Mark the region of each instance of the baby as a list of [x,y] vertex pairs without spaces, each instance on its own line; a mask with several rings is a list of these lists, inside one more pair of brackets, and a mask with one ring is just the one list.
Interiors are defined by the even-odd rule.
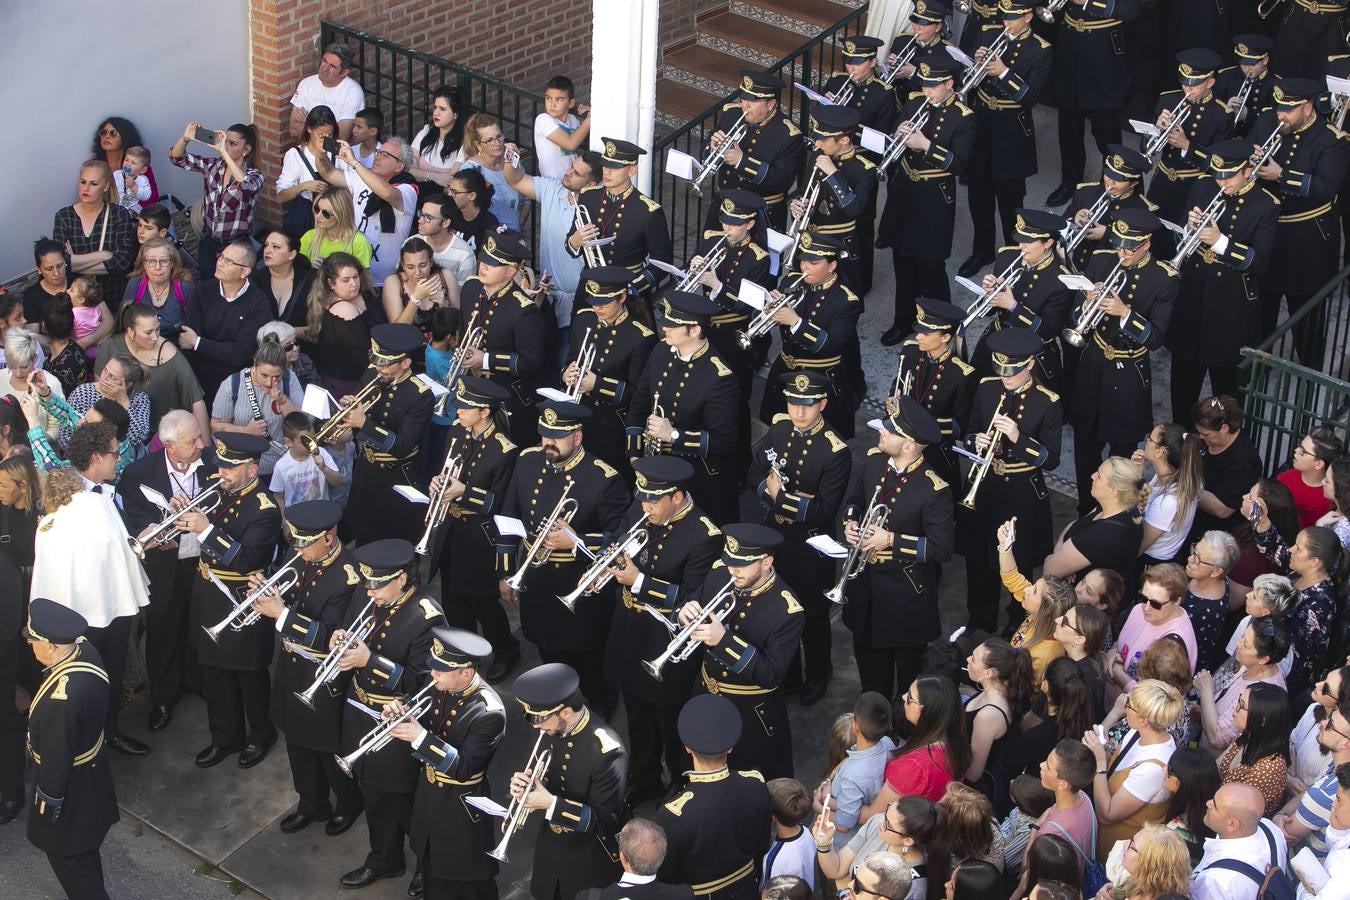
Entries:
[[150,153],[145,147],[133,146],[125,151],[123,168],[116,170],[113,174],[120,205],[134,213],[140,213],[142,202],[148,200],[152,194],[149,179],[144,174],[150,164]]

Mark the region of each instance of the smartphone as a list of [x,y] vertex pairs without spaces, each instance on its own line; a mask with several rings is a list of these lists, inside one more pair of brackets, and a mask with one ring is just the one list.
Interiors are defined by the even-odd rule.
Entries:
[[194,135],[194,140],[201,143],[213,146],[217,143],[218,137],[215,131],[198,126],[195,130]]
[[331,136],[323,138],[323,150],[330,155],[336,156],[340,149],[339,145],[337,140]]

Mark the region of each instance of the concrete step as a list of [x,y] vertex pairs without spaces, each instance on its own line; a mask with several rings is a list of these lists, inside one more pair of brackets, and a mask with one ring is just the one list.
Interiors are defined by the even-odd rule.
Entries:
[[724,96],[737,88],[740,80],[740,71],[748,67],[745,59],[703,46],[691,39],[674,46],[664,54],[659,75],[716,97]]
[[731,0],[730,11],[803,36],[808,39],[816,36],[825,28],[835,23],[860,3],[833,2],[829,0]]
[[690,86],[679,81],[661,77],[656,82],[656,100],[658,125],[664,128],[674,130],[705,112],[724,95],[714,95]]
[[711,12],[699,20],[696,39],[700,45],[745,59],[748,67],[755,65],[766,69],[798,49],[804,41],[801,34],[772,25],[761,20],[734,13],[728,9]]

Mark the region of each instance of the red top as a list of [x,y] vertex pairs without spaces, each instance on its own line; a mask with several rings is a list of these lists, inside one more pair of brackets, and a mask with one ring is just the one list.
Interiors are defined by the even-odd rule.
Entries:
[[930,745],[918,750],[904,754],[889,761],[885,769],[885,782],[900,796],[921,795],[935,802],[941,800],[948,784],[954,780],[944,749],[941,745]]
[[1305,528],[1315,524],[1320,517],[1332,508],[1332,503],[1323,496],[1321,485],[1310,486],[1305,483],[1297,470],[1290,468],[1278,473],[1275,479],[1290,489],[1297,508],[1300,528]]

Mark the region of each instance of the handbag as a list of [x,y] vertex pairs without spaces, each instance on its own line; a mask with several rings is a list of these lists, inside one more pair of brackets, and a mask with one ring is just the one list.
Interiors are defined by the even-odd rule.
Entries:
[[[286,202],[283,209],[282,229],[289,234],[299,236],[312,229],[315,224],[313,209],[314,197],[305,197],[303,193]],[[296,148],[302,162],[315,180],[322,180],[306,157],[304,148]]]

